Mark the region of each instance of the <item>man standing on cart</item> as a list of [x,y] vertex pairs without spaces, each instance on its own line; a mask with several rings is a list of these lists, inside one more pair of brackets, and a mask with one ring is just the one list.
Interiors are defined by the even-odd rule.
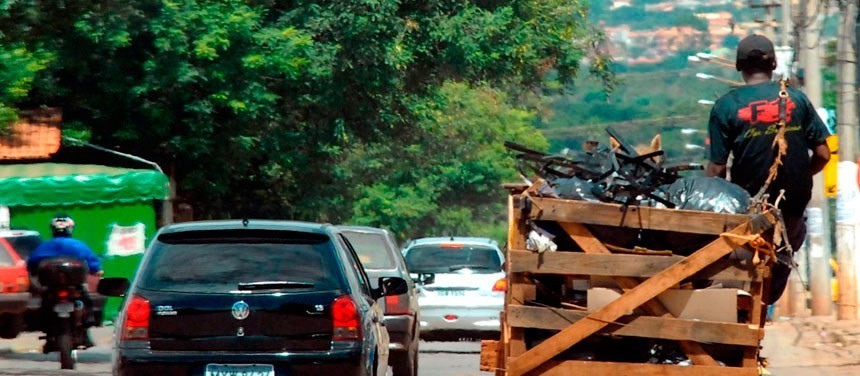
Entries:
[[[737,50],[736,69],[741,72],[745,85],[734,89],[717,100],[711,112],[708,128],[711,143],[707,171],[708,176],[727,177],[755,196],[765,187],[772,203],[784,189],[784,196],[779,205],[785,221],[789,245],[795,251],[802,245],[806,235],[804,212],[811,197],[812,177],[823,169],[831,156],[826,141],[829,132],[807,97],[801,91],[788,87],[784,87],[784,97],[780,97],[783,87],[772,79],[777,64],[774,47],[771,41],[761,35],[751,35],[740,41]],[[769,304],[773,304],[783,293],[793,264],[793,253],[781,252],[772,270],[771,294],[762,298]],[[775,143],[780,127],[784,127],[784,137],[787,147],[775,176],[771,176],[771,167],[777,158]],[[730,175],[727,166],[730,153],[733,157]]]

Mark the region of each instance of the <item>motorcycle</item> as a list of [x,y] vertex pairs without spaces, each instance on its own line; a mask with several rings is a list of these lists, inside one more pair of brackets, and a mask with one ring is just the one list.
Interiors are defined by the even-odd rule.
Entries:
[[43,352],[47,354],[58,350],[61,369],[74,369],[76,361],[76,350],[88,347],[86,329],[84,325],[87,297],[83,287],[87,280],[88,268],[83,260],[68,258],[53,258],[40,262],[37,274],[40,287],[41,302],[39,312],[39,329],[46,334],[39,338],[46,340]]

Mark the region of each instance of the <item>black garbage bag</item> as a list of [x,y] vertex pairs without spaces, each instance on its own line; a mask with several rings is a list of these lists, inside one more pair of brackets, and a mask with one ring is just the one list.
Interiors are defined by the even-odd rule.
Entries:
[[676,181],[668,187],[669,200],[676,205],[676,209],[705,211],[732,214],[745,214],[749,212],[751,201],[750,194],[741,187],[724,179],[715,177],[686,177]]
[[567,199],[582,200],[595,202],[600,201],[595,194],[597,187],[595,184],[589,181],[575,177],[570,178],[560,178],[553,181],[554,189],[559,197]]

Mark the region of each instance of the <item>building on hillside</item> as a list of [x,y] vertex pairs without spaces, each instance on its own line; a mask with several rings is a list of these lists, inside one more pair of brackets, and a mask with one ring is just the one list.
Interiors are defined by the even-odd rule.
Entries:
[[733,15],[729,12],[725,11],[720,12],[698,13],[695,15],[701,19],[705,20],[708,24],[708,34],[710,37],[710,44],[707,48],[712,51],[722,48],[724,45],[726,37],[735,33],[736,25]]
[[615,10],[626,7],[630,7],[631,5],[631,0],[614,0],[611,6],[610,5],[610,10]]
[[690,26],[672,27],[659,28],[654,30],[633,30],[627,25],[616,27],[609,27],[605,28],[610,46],[609,50],[614,59],[619,62],[625,62],[629,64],[652,64],[661,62],[676,55],[680,51],[702,49],[706,47],[707,34]]
[[676,3],[668,1],[664,2],[655,4],[646,4],[644,9],[648,12],[670,12],[676,9]]

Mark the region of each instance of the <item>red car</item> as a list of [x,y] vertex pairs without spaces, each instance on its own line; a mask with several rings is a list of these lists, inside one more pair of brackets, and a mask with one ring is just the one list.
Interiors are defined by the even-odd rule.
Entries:
[[29,288],[29,278],[25,262],[6,239],[0,238],[0,337],[7,339],[15,338],[23,330],[24,324],[23,316],[27,308],[30,297]]

